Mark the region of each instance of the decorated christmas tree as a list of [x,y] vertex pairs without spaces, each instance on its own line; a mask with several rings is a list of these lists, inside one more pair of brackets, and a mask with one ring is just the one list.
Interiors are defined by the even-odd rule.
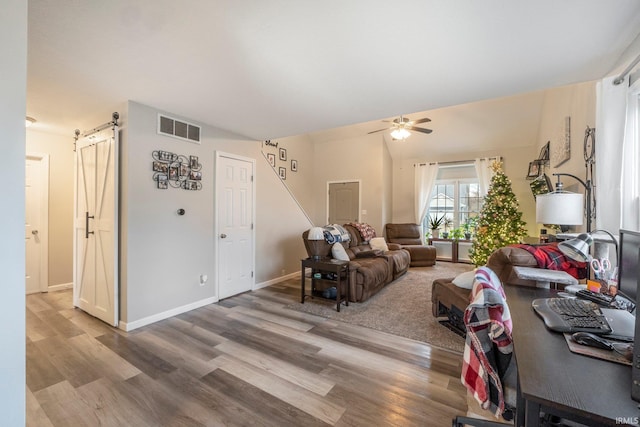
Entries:
[[488,258],[492,252],[501,247],[518,242],[527,234],[525,227],[526,223],[522,219],[522,214],[519,210],[519,206],[512,189],[510,181],[503,171],[501,162],[495,161],[491,167],[494,172],[487,195],[484,200],[484,204],[479,216],[475,239],[469,253],[471,261],[478,266],[485,265]]

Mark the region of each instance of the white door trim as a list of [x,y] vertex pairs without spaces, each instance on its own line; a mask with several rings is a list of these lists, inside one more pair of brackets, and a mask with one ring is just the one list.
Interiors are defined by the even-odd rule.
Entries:
[[345,180],[327,181],[326,188],[326,200],[325,207],[326,205],[325,219],[326,217],[328,222],[330,210],[329,190],[331,184],[350,183],[359,183],[358,190],[358,222],[360,222],[361,218],[362,194],[362,183],[360,179],[343,179]]
[[41,162],[41,174],[40,176],[41,196],[40,228],[37,232],[41,242],[40,249],[41,247],[40,278],[40,292],[47,292],[49,283],[48,268],[48,246],[49,224],[48,226],[49,216],[49,154],[28,152],[25,159],[37,160]]
[[219,270],[219,233],[218,212],[219,204],[217,182],[217,175],[219,168],[220,157],[224,157],[242,161],[250,162],[252,164],[253,176],[251,181],[252,195],[252,203],[253,207],[251,220],[253,225],[251,232],[251,237],[253,242],[252,247],[251,262],[253,274],[251,285],[251,290],[255,290],[255,283],[256,233],[256,168],[256,161],[255,159],[221,151],[215,151],[215,169],[213,173],[214,179],[214,232],[214,262],[215,272],[214,276],[215,280],[214,288],[216,293],[215,297],[218,301],[220,295],[219,286],[219,278],[218,274]]

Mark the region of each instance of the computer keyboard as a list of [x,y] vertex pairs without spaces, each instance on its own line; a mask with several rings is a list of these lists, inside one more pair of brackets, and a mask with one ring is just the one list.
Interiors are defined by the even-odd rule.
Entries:
[[612,330],[596,303],[589,301],[577,299],[555,298],[546,298],[542,299],[537,299],[532,302],[532,306],[538,315],[540,315],[548,328],[554,331],[567,333],[582,332],[589,332],[600,335],[612,333]]

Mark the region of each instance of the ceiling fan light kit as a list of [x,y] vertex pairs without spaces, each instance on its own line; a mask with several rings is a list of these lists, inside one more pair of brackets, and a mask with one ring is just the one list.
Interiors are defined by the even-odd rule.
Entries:
[[404,140],[410,136],[411,134],[407,129],[403,128],[398,128],[393,130],[392,130],[390,134],[393,140]]
[[412,121],[401,116],[393,120],[390,127],[369,132],[369,134],[389,130],[391,131],[390,135],[393,140],[404,140],[411,136],[411,131],[415,131],[428,134],[433,131],[430,129],[420,128],[413,125],[417,124],[424,123],[432,121],[428,118],[423,118]]

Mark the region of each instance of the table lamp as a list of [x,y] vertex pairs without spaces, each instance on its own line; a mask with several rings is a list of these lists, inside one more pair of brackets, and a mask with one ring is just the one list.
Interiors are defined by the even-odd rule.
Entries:
[[558,243],[558,249],[569,258],[581,262],[589,262],[589,246],[593,243],[593,239],[589,233],[581,233],[576,238]]
[[323,229],[322,227],[313,227],[309,230],[307,238],[309,249],[311,255],[314,260],[318,260],[322,258],[323,253],[323,249],[326,250],[326,246]]
[[[613,243],[615,250],[615,258],[614,263],[617,263],[618,259],[618,243],[615,237],[609,232],[603,229],[599,229],[592,232],[586,233],[582,233],[572,239],[561,242],[558,245],[558,249],[571,259],[582,262],[588,262],[591,260],[590,251],[590,247],[598,237],[594,239],[593,235],[600,232],[607,234],[611,240],[603,240],[601,239],[596,242],[596,246],[598,242]],[[604,250],[604,248],[600,249],[596,247],[596,258],[609,257],[605,256],[600,255]]]
[[536,222],[544,224],[553,224],[562,226],[575,225],[582,225],[584,213],[584,199],[583,195],[578,193],[562,192],[555,191],[550,193],[538,195],[536,198]]

